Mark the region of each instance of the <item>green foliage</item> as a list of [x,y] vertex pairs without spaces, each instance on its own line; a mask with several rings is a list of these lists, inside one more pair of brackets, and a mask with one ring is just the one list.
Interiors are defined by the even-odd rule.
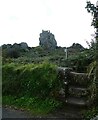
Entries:
[[96,66],[96,61],[92,62],[88,67],[87,72],[89,73],[88,77],[92,74],[90,73],[95,73],[96,72],[95,68]]
[[93,20],[91,25],[93,25],[96,29],[97,24],[96,23],[96,15],[97,17],[96,10],[97,10],[95,6],[94,7],[94,3],[93,5],[90,1],[87,1],[87,6],[85,7],[89,13],[91,13],[93,17]]
[[93,55],[94,51],[92,51],[89,49],[90,50],[86,50],[82,52],[77,54],[78,55],[69,56],[69,57],[66,61],[66,63],[65,61],[66,66],[73,68],[75,71],[80,72],[87,72],[87,66],[92,62],[94,58],[94,53]]
[[38,53],[42,53],[42,55],[45,50],[40,46],[38,46],[34,48],[34,51],[37,51]]
[[10,106],[19,108],[24,109],[31,111],[31,114],[32,112],[34,116],[34,114],[37,115],[42,114],[46,114],[54,110],[58,107],[61,106],[62,103],[54,99],[50,99],[50,98],[43,99],[36,97],[31,97],[23,96],[18,98],[14,96],[3,96],[3,105],[9,105]]
[[49,63],[37,64],[39,65],[29,64],[23,65],[11,63],[9,64],[3,65],[2,69],[3,73],[2,79],[3,79],[2,83],[3,89],[3,91],[2,89],[4,95],[26,95],[24,94],[31,96],[37,96],[44,97],[51,96],[51,93],[54,93],[54,91],[58,91],[59,89],[59,82],[57,78],[56,66]]
[[94,14],[95,11],[96,13],[96,8],[93,3],[92,5],[90,1],[87,1],[87,6],[85,7],[89,13],[90,11],[93,16]]
[[88,77],[92,76],[90,75],[93,74],[92,82],[89,88],[91,93],[91,95],[89,99],[93,101],[95,101],[96,100],[97,102],[97,96],[98,98],[97,92],[96,79],[96,61],[93,62],[89,65],[87,70],[88,74]]
[[90,75],[92,71],[94,73],[94,77],[92,85],[94,86],[92,87],[97,89],[95,90],[96,92],[96,103],[98,100],[98,78],[97,74],[98,70],[98,33],[97,35],[98,31],[98,17],[97,13],[98,15],[98,10],[97,5],[95,8],[94,4],[91,4],[90,0],[88,3],[87,1],[87,6],[86,7],[87,11],[91,13],[93,17],[92,25],[96,28],[96,35],[95,39],[96,37],[95,41],[96,39],[95,44],[95,54],[94,52],[95,57],[94,61],[89,65],[89,73]]
[[20,55],[20,50],[14,48],[10,48],[8,49],[4,49],[3,52],[3,57],[8,58],[18,58]]
[[[94,108],[89,109],[91,110],[85,111],[83,112],[84,118],[84,120],[91,120],[89,119],[96,117],[94,116],[98,115],[98,107]],[[96,120],[97,120],[97,119],[96,118]]]

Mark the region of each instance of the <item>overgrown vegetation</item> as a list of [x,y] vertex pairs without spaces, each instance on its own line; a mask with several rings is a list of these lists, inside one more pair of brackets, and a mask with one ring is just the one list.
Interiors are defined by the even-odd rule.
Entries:
[[86,117],[84,118],[88,120],[96,116],[97,114],[98,116],[98,2],[97,0],[97,5],[96,6],[89,1],[87,1],[87,4],[86,8],[89,13],[91,13],[91,14],[93,18],[91,25],[95,27],[93,28],[96,28],[96,31],[95,44],[92,45],[95,45],[91,48],[96,48],[92,50],[95,51],[94,56],[95,56],[93,61],[92,62],[89,66],[89,76],[92,72],[94,75],[94,77],[92,83],[92,91],[94,91],[92,97],[95,98],[95,106],[94,104],[92,108],[91,109],[91,110],[85,112],[84,116]]
[[[84,111],[83,113],[84,117],[85,120],[89,120],[94,118],[94,116],[95,118],[97,114],[98,116],[98,106],[96,107],[91,107],[88,111]],[[97,120],[96,118],[95,120]]]
[[56,67],[57,66],[52,64],[45,62],[42,64],[21,64],[11,63],[3,65],[2,69],[3,73],[2,79],[3,79],[2,85],[3,99],[3,104],[14,105],[18,107],[29,109],[34,112],[36,111],[36,113],[47,113],[55,109],[61,104],[57,99],[59,90],[61,86],[60,87],[60,82],[57,77]]
[[[95,75],[91,82],[87,81],[87,82],[91,84],[89,88],[91,93],[92,93],[91,97],[88,99],[93,99],[97,101],[98,96],[97,91],[98,91],[97,87],[96,87],[98,83],[96,81],[97,79],[96,74],[98,71],[96,68],[98,67],[98,50],[96,53],[96,47],[98,49],[98,40],[97,35],[96,40],[97,42],[92,44],[89,48],[90,49],[84,49],[81,45],[77,44],[73,44],[72,46],[68,48],[68,59],[66,59],[64,50],[66,47],[64,48],[60,47],[56,47],[53,51],[51,50],[46,50],[40,46],[35,47],[31,48],[27,47],[23,49],[18,44],[10,45],[3,45],[3,61],[2,72],[3,74],[2,79],[3,104],[6,105],[16,106],[19,108],[28,109],[34,113],[37,114],[46,114],[53,110],[62,105],[62,103],[57,99],[59,95],[59,90],[61,89],[62,85],[60,81],[59,80],[57,73],[57,66],[67,67],[71,67],[74,71],[79,72],[88,72],[89,70],[89,74],[88,78],[92,73]],[[87,2],[87,10],[92,13],[93,17],[92,25],[96,28],[98,28],[98,20],[96,20],[96,7],[92,4],[89,2]],[[93,103],[93,107],[91,107],[91,110],[85,112],[84,115],[85,119],[89,119],[93,117],[98,114],[98,103],[96,107]],[[84,80],[84,84],[88,84],[85,81],[87,80]],[[79,81],[80,84],[83,81]],[[49,62],[44,62],[44,61],[48,61]],[[80,80],[80,78],[77,79]]]
[[[40,113],[49,112],[55,109],[61,105],[60,101],[58,101],[59,91],[60,90],[62,86],[62,82],[60,82],[56,71],[58,66],[66,67],[70,67],[74,69],[75,71],[80,72],[86,72],[87,68],[88,65],[93,61],[94,57],[93,51],[89,49],[86,49],[81,52],[76,51],[76,53],[70,52],[68,50],[68,57],[67,61],[65,56],[64,49],[65,48],[58,47],[56,50],[52,51],[46,51],[42,48],[39,45],[38,47],[32,48],[29,49],[29,51],[21,52],[21,56],[17,58],[12,58],[3,56],[3,64],[2,68],[3,76],[2,75],[3,82],[2,86],[3,90],[2,89],[3,95],[3,103],[15,106],[25,107],[27,110],[27,106],[23,105],[28,103],[21,102],[21,98],[25,100],[30,98],[32,99],[31,101],[37,97],[36,101],[37,100],[36,104],[38,103],[36,110],[33,107],[29,108],[28,109],[38,112],[40,108],[40,110]],[[52,100],[57,103],[55,106],[53,106],[47,107],[50,103],[48,102]],[[43,105],[44,101],[47,101],[47,105],[46,102],[43,107]],[[18,102],[14,99],[15,98],[17,98]],[[41,110],[40,107],[41,105],[42,105]],[[40,101],[38,102],[37,98]],[[43,102],[39,102],[41,101],[43,101]]]
[[52,98],[40,99],[42,98],[36,97],[31,97],[25,96],[21,97],[13,96],[3,96],[3,105],[8,105],[15,108],[20,109],[27,110],[31,112],[31,114],[39,116],[37,115],[45,115],[49,113],[50,112],[54,111],[54,110],[62,105],[62,103]]
[[3,89],[3,95],[12,95],[16,94],[20,96],[20,95],[24,95],[26,94],[30,96],[36,96],[36,95],[43,98],[44,97],[51,96],[54,92],[59,90],[59,84],[60,84],[57,78],[56,66],[48,63],[38,64],[40,65],[29,64],[23,65],[11,63],[9,64],[3,65],[2,72],[3,70],[3,77],[2,75],[3,81],[3,85],[2,83]]

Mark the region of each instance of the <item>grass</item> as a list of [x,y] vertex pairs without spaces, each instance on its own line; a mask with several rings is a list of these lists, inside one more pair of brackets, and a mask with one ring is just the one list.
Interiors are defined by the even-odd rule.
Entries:
[[15,94],[24,96],[26,94],[27,96],[27,94],[31,96],[33,95],[42,97],[46,97],[50,95],[55,91],[58,91],[59,89],[59,82],[57,77],[56,66],[49,63],[44,63],[35,65],[33,64],[29,64],[23,65],[11,63],[9,64],[3,65],[2,71],[3,69],[2,81],[2,85],[3,91],[2,89],[3,95],[15,95]]
[[34,115],[45,115],[53,111],[57,108],[61,106],[62,104],[62,103],[52,98],[41,99],[37,97],[30,97],[30,98],[27,96],[25,96],[18,98],[15,96],[3,96],[3,105],[6,105],[19,108],[20,109],[28,110],[29,111]]
[[60,86],[59,81],[57,77],[57,73],[56,70],[57,66],[54,65],[46,62],[45,62],[41,64],[22,64],[10,63],[3,65],[2,70],[3,70],[2,81],[2,92],[3,96],[2,101],[3,105],[8,105],[14,107],[21,108],[27,110],[28,110],[34,114],[38,115],[47,114],[50,112],[54,111],[55,109],[61,105],[61,102],[60,102],[56,100],[56,95],[60,88],[59,88]]

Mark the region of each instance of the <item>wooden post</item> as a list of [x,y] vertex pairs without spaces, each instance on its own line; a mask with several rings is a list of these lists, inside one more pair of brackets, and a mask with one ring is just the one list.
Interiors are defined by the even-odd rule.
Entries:
[[68,59],[68,55],[67,46],[65,50],[64,50],[66,54],[66,59]]

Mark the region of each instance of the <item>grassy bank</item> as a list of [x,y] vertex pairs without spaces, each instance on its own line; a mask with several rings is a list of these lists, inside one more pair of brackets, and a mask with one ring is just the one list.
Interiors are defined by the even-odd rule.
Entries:
[[15,106],[19,108],[21,108],[32,111],[35,114],[46,114],[60,106],[62,104],[57,99],[60,88],[61,87],[60,82],[58,78],[57,72],[57,68],[55,65],[45,62],[41,64],[22,64],[10,63],[3,65],[2,69],[3,73],[2,78],[2,83],[3,101],[3,105]]
[[10,96],[3,96],[3,105],[7,105],[12,107],[15,108],[25,110],[30,112],[34,115],[45,115],[53,111],[62,105],[62,103],[52,98],[47,98],[43,99],[36,97],[30,97],[26,96],[22,97]]

